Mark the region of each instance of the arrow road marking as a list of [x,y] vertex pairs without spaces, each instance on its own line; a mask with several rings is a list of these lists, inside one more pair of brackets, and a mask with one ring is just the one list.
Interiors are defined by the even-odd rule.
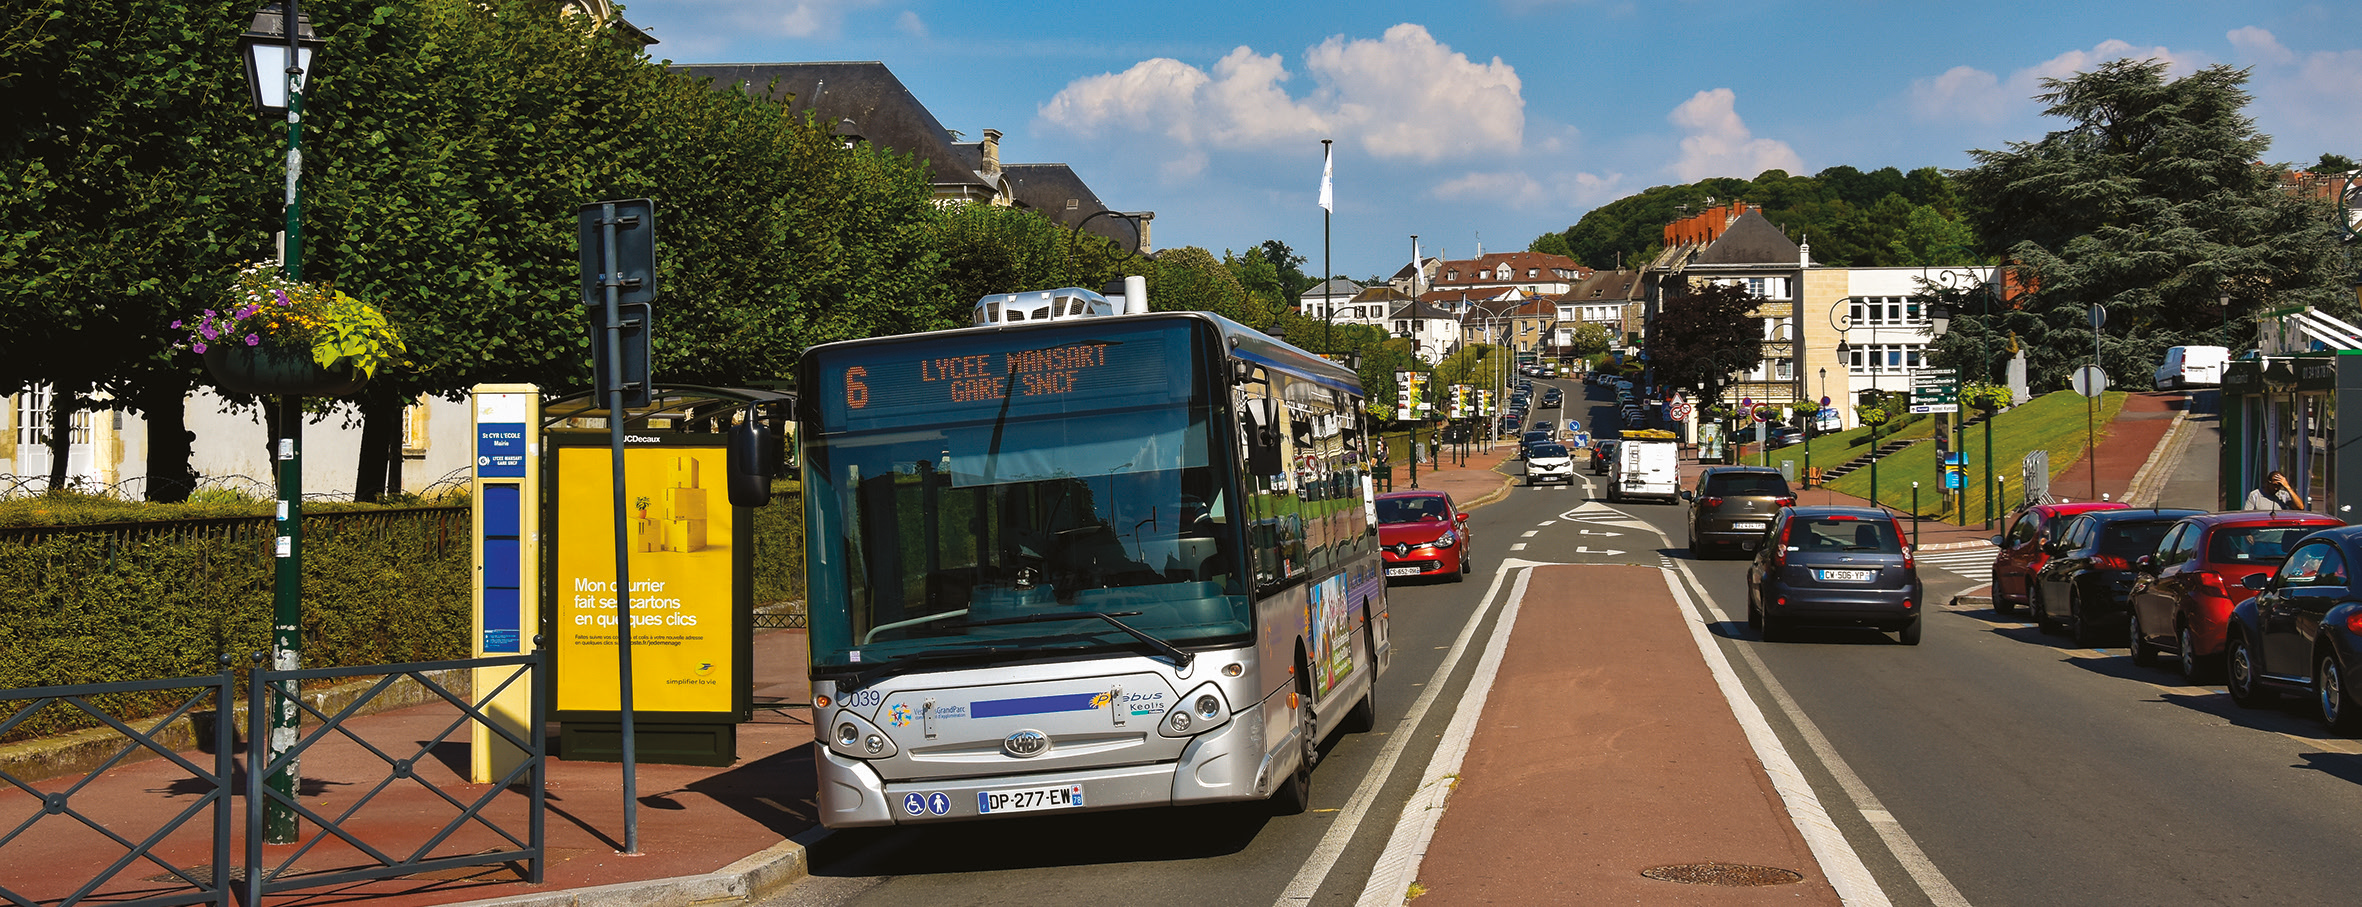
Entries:
[[1579,546],[1574,550],[1578,553],[1589,554],[1597,554],[1614,556],[1624,554],[1624,551],[1612,549],[1602,549],[1597,551],[1593,551],[1583,546]]

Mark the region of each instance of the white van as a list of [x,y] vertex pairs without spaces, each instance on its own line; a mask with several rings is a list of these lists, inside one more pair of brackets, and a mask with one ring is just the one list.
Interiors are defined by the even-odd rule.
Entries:
[[2220,386],[2229,356],[2227,348],[2220,346],[2177,346],[2167,349],[2162,363],[2153,375],[2153,387],[2158,390],[2178,389],[2195,386]]
[[1672,502],[1678,500],[1680,488],[1678,462],[1679,448],[1671,433],[1663,430],[1624,431],[1610,464],[1608,500],[1614,502],[1643,498]]

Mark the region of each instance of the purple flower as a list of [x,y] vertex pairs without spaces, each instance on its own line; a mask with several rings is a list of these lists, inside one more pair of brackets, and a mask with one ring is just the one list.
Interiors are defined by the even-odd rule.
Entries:
[[210,324],[201,324],[198,329],[198,333],[206,340],[213,340],[218,338],[219,332]]
[[194,343],[192,348],[195,353],[202,355],[207,351],[207,344],[200,342]]
[[245,342],[247,346],[252,347],[259,345],[260,339],[258,334],[249,334],[246,338]]
[[170,327],[174,329],[181,329],[184,323],[180,320],[176,320],[171,323]]
[[277,299],[279,305],[283,307],[291,305],[289,298],[283,290],[278,290],[274,289],[272,292]]

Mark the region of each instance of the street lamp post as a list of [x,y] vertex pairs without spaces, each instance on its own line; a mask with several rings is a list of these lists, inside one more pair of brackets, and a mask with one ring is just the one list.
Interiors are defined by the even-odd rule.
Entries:
[[[293,0],[260,9],[240,39],[255,107],[266,114],[284,111],[286,125],[283,272],[291,283],[302,280],[300,178],[302,167],[301,135],[304,77],[313,54],[322,44]],[[276,538],[274,580],[272,670],[286,672],[300,669],[302,633],[301,580],[301,475],[302,395],[281,393],[273,403],[278,414]],[[290,844],[298,838],[297,815],[291,804],[297,790],[299,773],[295,759],[286,758],[300,725],[295,683],[289,679],[277,689],[266,748],[266,764],[278,766],[264,781],[279,797],[264,800],[262,838],[269,843]]]

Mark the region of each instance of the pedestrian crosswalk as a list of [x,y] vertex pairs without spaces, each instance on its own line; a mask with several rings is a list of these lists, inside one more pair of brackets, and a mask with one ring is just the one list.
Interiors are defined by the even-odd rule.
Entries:
[[1989,582],[1996,549],[1989,545],[1980,544],[1972,547],[1940,550],[1923,550],[1917,554],[1916,561],[1923,567],[1934,566],[1979,583]]

